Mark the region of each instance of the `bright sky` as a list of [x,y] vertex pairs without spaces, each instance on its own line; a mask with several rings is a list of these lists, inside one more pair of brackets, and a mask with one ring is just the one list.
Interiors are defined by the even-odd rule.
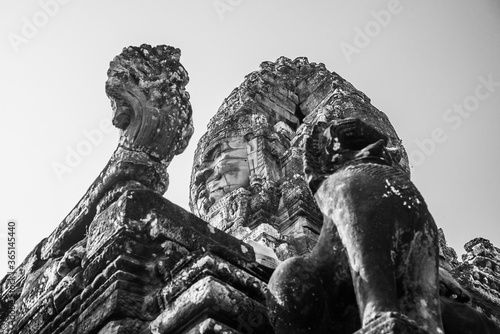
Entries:
[[[0,217],[0,277],[7,271],[7,224],[10,218],[17,220],[17,253],[19,264],[41,239],[48,236],[77,203],[105,165],[117,145],[118,130],[102,126],[111,116],[110,103],[103,90],[108,64],[126,45],[168,44],[182,49],[181,61],[190,75],[189,91],[193,108],[195,133],[186,152],[175,158],[169,169],[171,183],[165,197],[187,209],[190,171],[196,143],[225,97],[265,60],[273,61],[283,55],[292,58],[305,55],[311,61],[324,63],[370,97],[374,105],[388,115],[410,154],[413,180],[423,195],[439,227],[444,228],[449,244],[461,254],[464,242],[481,235],[500,247],[499,161],[500,124],[500,2],[493,0],[392,1],[270,0],[152,0],[142,1],[120,0],[95,1],[71,0],[0,0],[0,32],[2,112],[0,139],[2,146]],[[57,173],[53,166],[66,166]]]

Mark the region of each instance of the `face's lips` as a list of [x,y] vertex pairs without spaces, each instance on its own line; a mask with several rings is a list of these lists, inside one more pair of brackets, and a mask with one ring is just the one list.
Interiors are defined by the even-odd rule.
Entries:
[[211,190],[209,190],[210,195],[211,194],[215,192],[222,191],[224,191],[224,189],[233,187],[235,185],[231,184],[230,184],[220,187],[215,188]]
[[225,189],[223,187],[220,187],[216,188],[212,190],[209,191],[210,195],[211,194],[215,192],[222,191]]

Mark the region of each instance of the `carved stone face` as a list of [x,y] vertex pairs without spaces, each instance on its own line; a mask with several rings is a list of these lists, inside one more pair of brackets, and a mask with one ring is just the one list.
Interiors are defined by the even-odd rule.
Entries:
[[250,170],[248,161],[247,150],[247,144],[243,139],[231,138],[222,142],[205,155],[203,163],[195,169],[196,176],[195,185],[198,190],[195,201],[197,207],[200,212],[207,211],[211,206],[225,195],[241,187],[247,187],[249,183]]

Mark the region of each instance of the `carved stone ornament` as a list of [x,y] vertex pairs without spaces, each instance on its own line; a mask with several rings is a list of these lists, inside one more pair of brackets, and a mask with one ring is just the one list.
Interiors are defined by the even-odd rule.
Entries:
[[139,47],[126,47],[110,64],[106,86],[106,92],[111,101],[113,112],[113,124],[120,129],[120,137],[118,146],[106,166],[77,205],[49,237],[42,250],[42,257],[46,259],[53,256],[61,256],[81,236],[95,216],[115,201],[125,190],[138,189],[150,189],[162,195],[167,189],[168,183],[167,167],[175,154],[183,153],[193,132],[191,107],[185,87],[189,79],[186,71],[179,61],[180,50],[170,46],[161,45],[154,47],[144,44]]

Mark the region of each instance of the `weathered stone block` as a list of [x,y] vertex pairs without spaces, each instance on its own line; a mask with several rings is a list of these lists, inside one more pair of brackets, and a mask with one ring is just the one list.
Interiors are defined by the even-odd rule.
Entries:
[[199,280],[208,276],[212,276],[228,284],[249,296],[259,302],[265,303],[265,292],[267,288],[265,282],[257,278],[253,275],[213,254],[205,253],[192,258],[188,261],[186,261],[172,272],[172,278],[165,287],[160,290],[159,297],[160,307],[164,310],[180,295]]
[[[179,243],[190,250],[208,249],[214,245],[220,245],[231,251],[236,253],[241,259],[246,259],[250,262],[255,260],[255,256],[252,248],[242,241],[232,237],[221,231],[211,226],[204,221],[162,197],[153,193],[149,193],[144,191],[135,191],[128,194],[127,199],[132,207],[140,205],[141,209],[132,214],[133,210],[126,216],[132,219],[147,219],[151,229],[150,234],[154,240],[159,239],[168,239]],[[154,211],[157,215],[149,214]]]
[[67,304],[69,302],[78,294],[82,291],[83,287],[83,281],[81,270],[75,277],[67,276],[63,278],[54,291],[54,306],[57,312],[61,312]]
[[[28,313],[24,315],[22,320],[17,323],[12,329],[11,333],[20,334],[27,334],[38,333],[43,326],[52,318],[54,317],[55,311],[53,307],[53,302],[52,295],[50,294],[45,297],[40,299],[37,304]],[[4,333],[7,334],[8,332]]]
[[272,333],[272,329],[268,323],[266,308],[261,304],[249,298],[244,294],[225,283],[209,276],[198,281],[168,305],[164,311],[150,324],[150,329],[153,334],[165,334],[173,332],[186,325],[193,326],[205,320],[203,317],[212,317],[223,320],[225,324],[238,330],[244,327],[250,327],[256,333]]
[[141,332],[145,327],[144,323],[136,319],[132,319],[128,319],[116,320],[108,322],[97,334],[136,334]]
[[[116,239],[114,243],[105,249],[103,251],[100,257],[98,257],[86,267],[83,274],[84,282],[86,286],[95,280],[97,276],[113,274],[109,271],[123,270],[135,273],[140,273],[144,276],[150,276],[152,273],[147,268],[147,264],[155,259],[154,253],[151,254],[151,259],[147,260],[140,257],[135,259],[134,249],[138,249],[138,253],[143,246],[146,246],[129,240],[125,237]],[[128,245],[133,247],[126,251]]]
[[232,328],[221,323],[211,318],[209,318],[195,325],[191,328],[187,330],[182,332],[182,334],[241,334],[241,333]]
[[[140,277],[123,271],[118,271],[106,280],[104,276],[102,276],[102,280],[92,282],[94,283],[91,289],[92,293],[86,294],[89,296],[85,298],[82,297],[82,301],[80,309],[80,313],[84,312],[88,308],[95,307],[95,303],[103,300],[103,296],[109,295],[115,291],[113,290],[122,290],[145,297],[148,295],[150,288]],[[156,311],[157,307],[150,307],[150,311],[153,313]]]
[[155,313],[155,310],[145,310],[144,306],[145,296],[140,293],[141,288],[125,281],[116,281],[104,291],[86,308],[82,305],[81,311],[78,321],[78,325],[77,334],[85,334],[89,333],[103,325],[111,318],[125,318],[129,317],[146,321],[151,319],[151,313]]
[[425,331],[419,327],[413,322],[407,318],[401,315],[396,313],[388,312],[377,319],[373,321],[367,326],[355,332],[355,334],[436,334],[434,333],[429,333]]
[[39,334],[54,334],[67,333],[65,334],[73,333],[76,329],[76,325],[79,311],[81,304],[81,300],[80,295],[78,295],[70,301],[64,308],[62,311],[58,312],[52,321],[45,326]]
[[[59,331],[59,329],[53,332],[47,331],[46,334],[72,334],[76,333],[77,328],[77,324],[76,321],[74,321],[67,325],[66,325],[62,331]],[[43,334],[45,334],[44,332]]]

